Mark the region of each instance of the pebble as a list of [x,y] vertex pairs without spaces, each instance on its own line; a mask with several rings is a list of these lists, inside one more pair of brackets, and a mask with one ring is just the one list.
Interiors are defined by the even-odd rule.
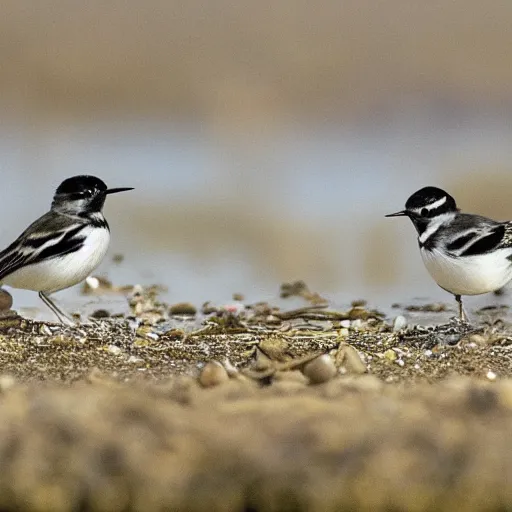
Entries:
[[83,285],[82,292],[85,294],[101,293],[102,292],[113,289],[112,283],[107,279],[95,276],[90,276],[86,278],[86,279]]
[[52,335],[52,331],[51,330],[46,324],[42,324],[39,329],[39,333],[47,336]]
[[344,365],[347,370],[351,373],[357,374],[361,374],[366,373],[367,369],[365,364],[362,360],[361,357],[356,349],[350,345],[346,345],[344,348],[345,355],[344,360]]
[[170,315],[189,315],[194,316],[197,312],[197,308],[193,304],[186,302],[181,302],[183,303],[178,303],[170,306],[169,311]]
[[288,353],[289,347],[289,343],[282,338],[276,337],[272,337],[274,338],[263,339],[260,343],[258,347],[260,352],[263,352],[263,354],[272,360],[277,361],[283,362],[291,358]]
[[229,380],[229,376],[226,370],[222,364],[216,361],[209,361],[204,367],[200,374],[199,379],[199,383],[204,387],[213,387],[218,385]]
[[489,370],[486,375],[486,378],[491,381],[492,381],[496,380],[497,376],[498,375],[494,372],[490,370]]
[[326,382],[333,378],[337,374],[337,369],[330,355],[324,354],[307,363],[303,368],[303,374],[308,377],[311,384],[318,384]]
[[201,310],[204,315],[207,315],[218,312],[218,308],[212,305],[211,305],[209,301],[208,301],[204,303]]
[[67,346],[73,345],[74,342],[73,339],[67,336],[61,334],[59,335],[54,336],[48,340],[49,342],[50,343],[54,345]]
[[351,321],[347,319],[339,322],[340,327],[349,329],[351,325]]
[[233,365],[229,359],[225,359],[223,365],[226,370],[227,373],[230,378],[236,378],[240,376],[240,374],[236,367]]
[[90,314],[91,318],[100,319],[106,318],[110,317],[110,312],[105,309],[99,309]]
[[135,297],[139,296],[143,294],[144,290],[143,286],[139,284],[136,284],[131,287],[130,294],[131,297]]
[[118,264],[122,263],[124,259],[124,255],[119,253],[117,253],[112,256],[112,261],[117,264]]
[[141,358],[133,355],[131,355],[127,360],[128,363],[135,364],[143,363],[145,361]]
[[396,361],[398,358],[398,356],[396,352],[392,349],[389,349],[384,352],[384,357],[390,361]]
[[358,318],[352,321],[351,326],[353,329],[357,329],[361,328],[363,324],[362,320]]
[[7,311],[11,309],[13,303],[13,299],[10,293],[3,289],[0,289],[0,311]]
[[399,331],[403,329],[407,326],[407,321],[405,317],[401,315],[399,315],[394,319],[393,326],[393,331],[395,332]]
[[4,374],[0,375],[0,392],[4,392],[12,388],[16,384],[16,380],[15,379],[12,375],[8,374]]
[[107,349],[111,354],[115,355],[119,355],[121,352],[122,351],[120,347],[113,345],[109,345]]
[[348,311],[348,313],[349,319],[354,320],[367,320],[369,316],[369,313],[363,308],[359,307],[355,307]]
[[479,346],[483,346],[487,345],[487,340],[483,335],[479,334],[471,334],[468,339],[469,342]]

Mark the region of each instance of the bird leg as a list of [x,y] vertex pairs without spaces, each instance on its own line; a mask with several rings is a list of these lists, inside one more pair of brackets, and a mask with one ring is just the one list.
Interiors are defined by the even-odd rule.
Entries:
[[39,296],[43,302],[47,305],[58,318],[60,322],[68,326],[75,326],[76,324],[75,322],[69,314],[65,312],[60,308],[43,292],[39,292]]
[[468,318],[465,312],[463,307],[461,295],[455,295],[455,298],[459,305],[459,319],[463,322],[469,323],[468,322]]

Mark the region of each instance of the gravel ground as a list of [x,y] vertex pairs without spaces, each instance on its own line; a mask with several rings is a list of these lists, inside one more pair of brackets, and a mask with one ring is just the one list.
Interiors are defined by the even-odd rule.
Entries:
[[[512,507],[512,458],[510,454],[512,405],[511,353],[512,331],[504,307],[474,312],[472,326],[453,319],[432,326],[428,319],[446,311],[443,305],[425,305],[414,312],[399,308],[391,319],[359,302],[341,312],[300,284],[283,286],[281,296],[300,295],[305,307],[290,310],[265,303],[246,305],[242,297],[227,306],[204,305],[199,312],[190,304],[168,305],[158,301],[158,289],[124,288],[131,311],[130,316],[113,318],[100,309],[90,323],[72,327],[29,321],[7,311],[0,320],[0,510],[61,511],[88,510],[214,510],[225,511],[338,510],[507,510]],[[421,326],[410,318],[422,318]]]

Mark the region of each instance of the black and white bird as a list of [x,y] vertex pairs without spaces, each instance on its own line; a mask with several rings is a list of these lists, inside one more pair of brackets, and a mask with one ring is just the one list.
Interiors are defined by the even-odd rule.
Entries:
[[404,210],[385,217],[405,216],[409,217],[417,230],[420,252],[427,270],[440,287],[454,295],[459,305],[460,320],[468,321],[463,308],[461,296],[482,294],[498,290],[512,279],[512,222],[499,222],[477,215],[460,213],[454,198],[442,189],[428,186],[414,193],[407,201]]
[[60,184],[56,191],[49,211],[30,225],[12,244],[0,253],[0,284],[39,292],[40,297],[62,322],[68,325],[74,325],[72,318],[54,303],[48,295],[70,287],[84,280],[100,263],[106,254],[110,239],[109,225],[101,212],[107,195],[130,190],[133,188],[119,188],[109,189],[101,179],[93,176],[82,175],[68,178]]

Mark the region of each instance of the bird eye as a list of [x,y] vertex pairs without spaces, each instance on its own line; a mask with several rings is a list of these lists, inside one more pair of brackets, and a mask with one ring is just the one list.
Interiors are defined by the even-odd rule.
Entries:
[[87,198],[87,197],[91,197],[92,195],[92,191],[89,189],[87,189],[83,191],[83,196]]
[[424,217],[428,216],[428,209],[426,208],[422,208],[421,213],[420,211],[420,215]]

